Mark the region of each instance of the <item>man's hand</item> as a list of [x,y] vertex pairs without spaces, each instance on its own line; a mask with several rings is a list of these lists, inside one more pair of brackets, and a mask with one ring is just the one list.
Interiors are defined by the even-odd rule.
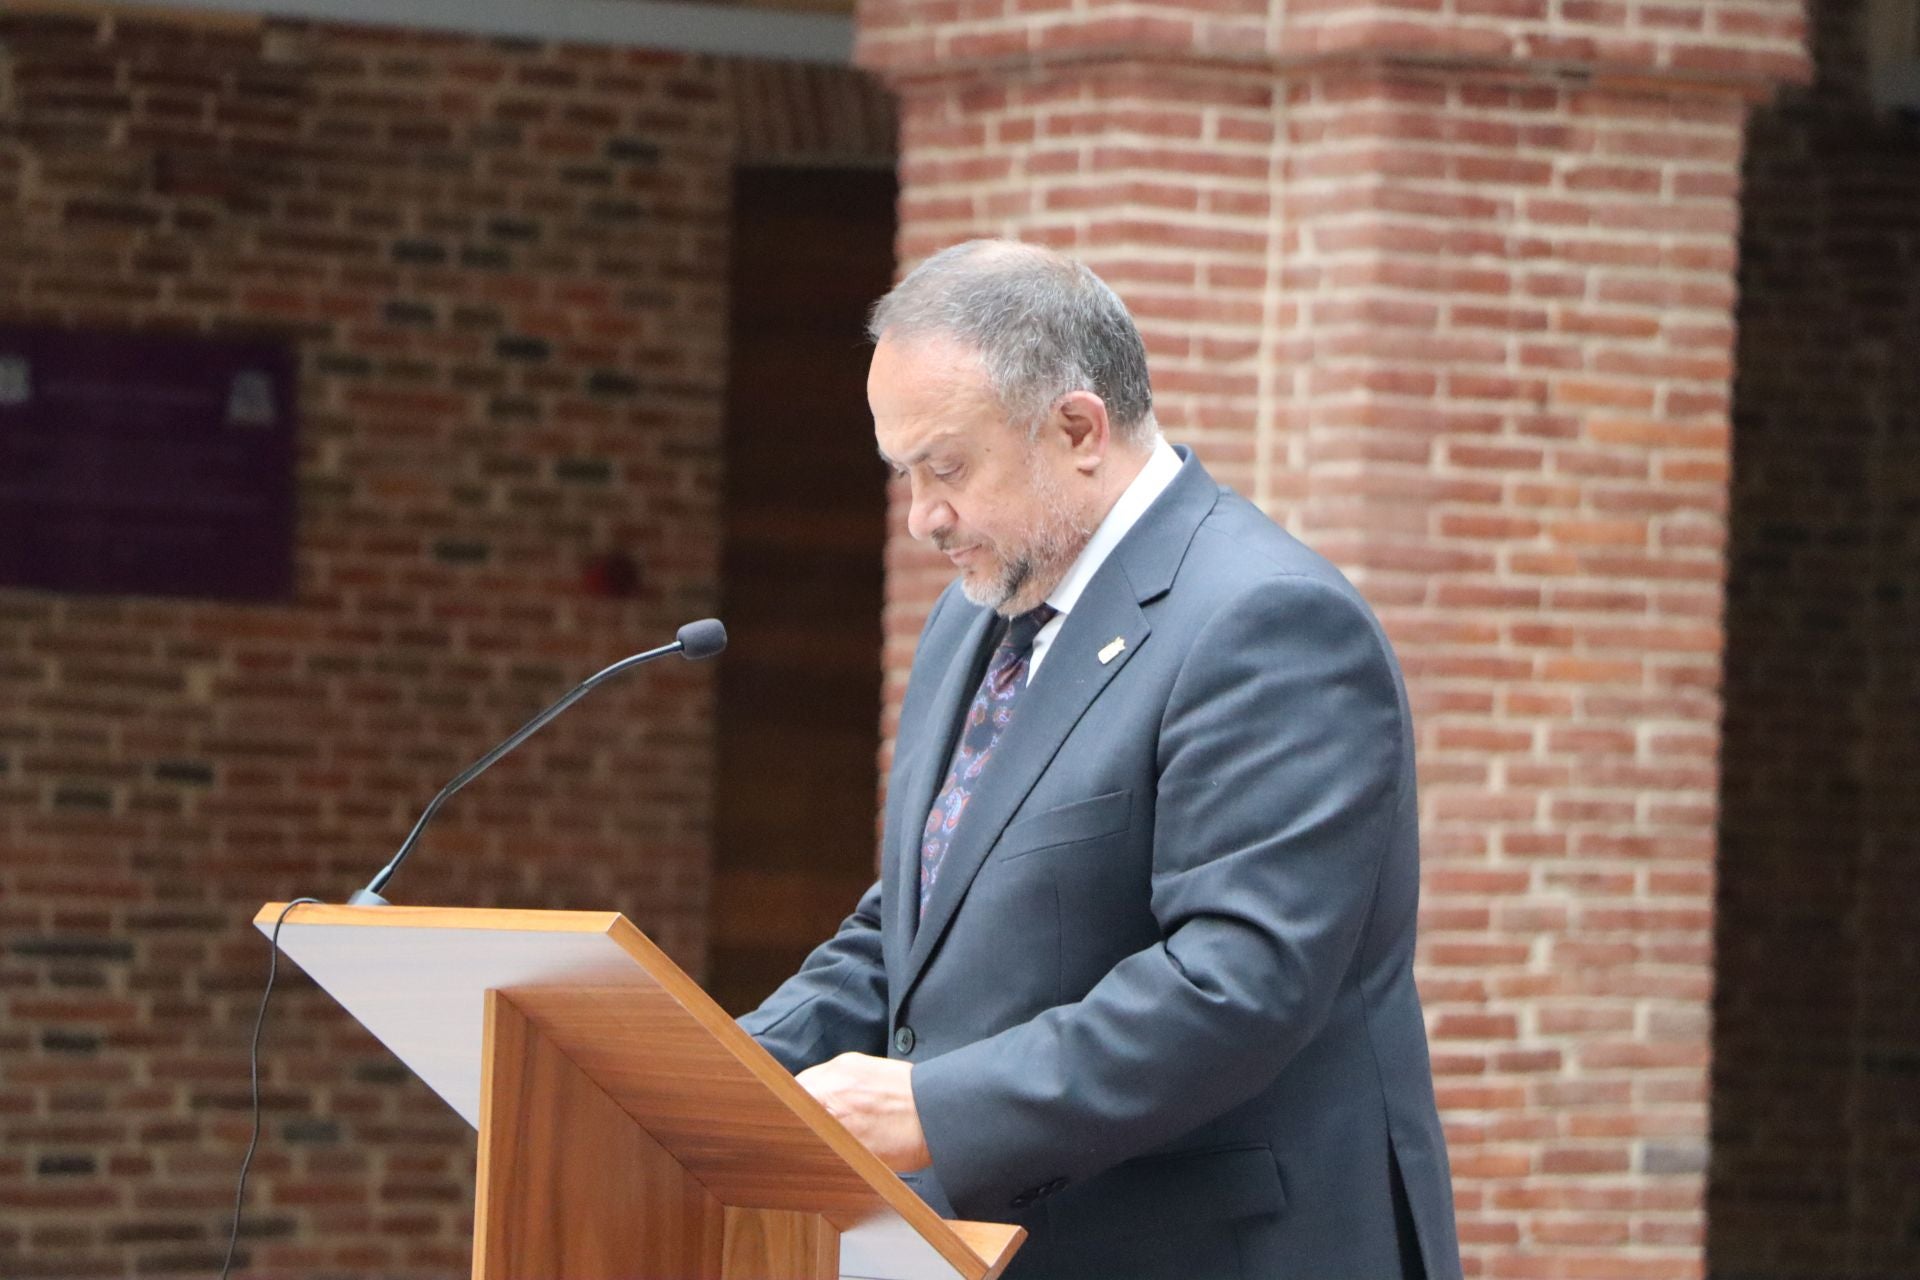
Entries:
[[795,1079],[856,1137],[896,1173],[924,1169],[931,1161],[910,1085],[912,1063],[856,1053],[845,1053],[801,1072]]

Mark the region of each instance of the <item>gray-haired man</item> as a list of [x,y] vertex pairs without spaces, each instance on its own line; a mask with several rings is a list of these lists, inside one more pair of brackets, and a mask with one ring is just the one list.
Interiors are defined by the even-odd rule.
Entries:
[[880,452],[911,484],[910,533],[948,553],[960,575],[929,614],[905,696],[889,791],[880,880],[835,935],[743,1025],[942,1213],[1019,1222],[1031,1235],[1007,1277],[1433,1277],[1460,1276],[1447,1164],[1411,967],[1418,877],[1412,734],[1398,667],[1377,622],[1340,573],[1159,438],[1140,337],[1120,300],[1085,267],[1043,249],[976,241],[930,257],[876,307],[869,393]]

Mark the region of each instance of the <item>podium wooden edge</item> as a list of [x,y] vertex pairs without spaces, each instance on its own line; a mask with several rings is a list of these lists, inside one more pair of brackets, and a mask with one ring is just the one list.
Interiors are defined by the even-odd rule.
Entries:
[[989,1267],[979,1280],[997,1280],[1027,1236],[1025,1229],[1012,1224],[940,1219]]
[[[608,933],[614,921],[625,919],[620,913],[556,910],[406,906],[357,906],[302,903],[287,916],[287,923],[394,926],[545,932]],[[264,905],[254,917],[254,925],[268,932],[287,904],[273,901]]]
[[[301,904],[287,913],[286,924],[432,928],[604,934],[625,950],[674,1001],[700,1024],[839,1156],[864,1177],[879,1196],[955,1269],[972,1280],[997,1280],[1027,1233],[1021,1227],[1001,1223],[944,1220],[838,1121],[632,922],[619,912],[316,904]],[[256,927],[269,934],[287,904],[275,902],[264,905],[253,919]],[[857,1224],[835,1223],[843,1230]]]

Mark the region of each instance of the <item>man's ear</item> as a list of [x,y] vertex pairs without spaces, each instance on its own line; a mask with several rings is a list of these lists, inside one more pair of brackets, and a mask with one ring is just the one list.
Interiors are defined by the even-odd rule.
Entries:
[[1104,461],[1111,443],[1111,432],[1105,405],[1099,396],[1090,391],[1081,390],[1069,393],[1056,403],[1054,410],[1054,424],[1062,433],[1076,468],[1087,475],[1093,473]]

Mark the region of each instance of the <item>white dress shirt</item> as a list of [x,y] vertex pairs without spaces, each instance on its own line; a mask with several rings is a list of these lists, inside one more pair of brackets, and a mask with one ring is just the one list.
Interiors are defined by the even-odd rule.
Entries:
[[1159,439],[1144,467],[1115,502],[1061,581],[1045,599],[1058,613],[1036,635],[1029,659],[1027,677],[1029,684],[1037,672],[1065,619],[1105,560],[1161,493],[1172,483],[1182,466],[1181,458],[1164,439]]

